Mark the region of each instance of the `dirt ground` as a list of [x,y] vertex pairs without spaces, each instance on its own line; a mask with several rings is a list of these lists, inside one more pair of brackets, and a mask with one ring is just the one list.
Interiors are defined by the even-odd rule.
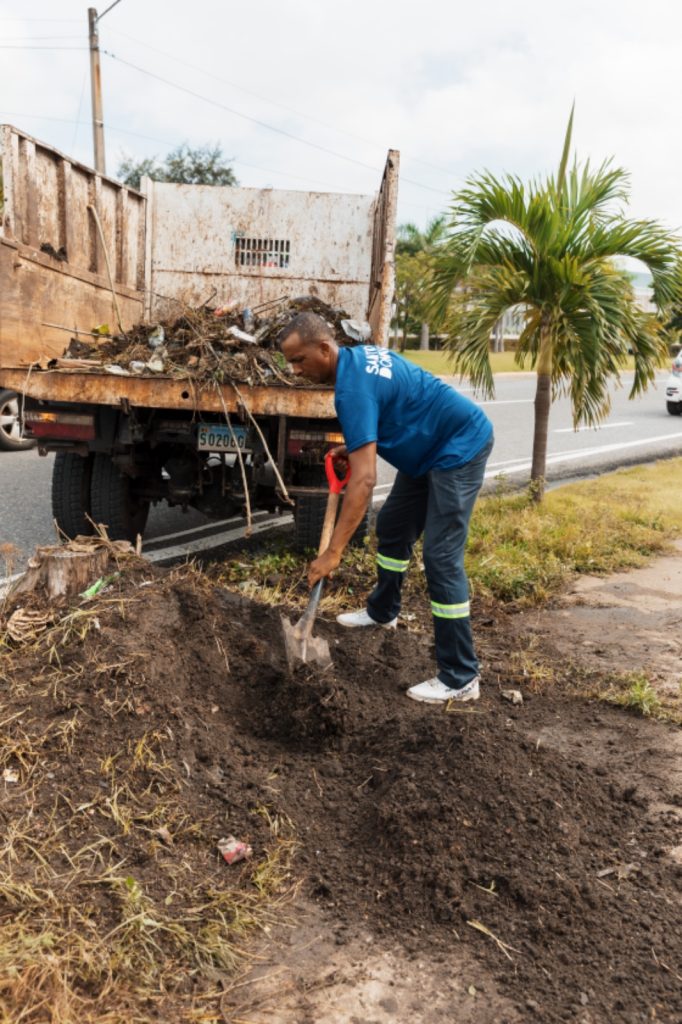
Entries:
[[[214,846],[227,831],[252,844],[256,859],[272,844],[272,820],[286,824],[297,847],[291,870],[298,896],[281,907],[257,948],[256,967],[220,1001],[222,1020],[260,1024],[387,1024],[563,1022],[602,1024],[682,1021],[682,931],[680,927],[682,748],[679,728],[574,695],[575,678],[641,668],[671,691],[678,683],[674,656],[682,586],[682,551],[643,570],[598,581],[583,580],[554,609],[515,613],[476,607],[475,620],[485,683],[478,705],[442,709],[407,701],[404,689],[433,672],[430,627],[422,607],[397,630],[356,634],[324,621],[316,629],[330,641],[335,666],[321,675],[304,669],[290,677],[279,652],[277,611],[198,583],[194,575],[136,567],[98,607],[97,626],[60,653],[60,672],[69,672],[69,687],[53,685],[40,649],[14,650],[14,673],[3,692],[3,721],[20,715],[21,736],[44,734],[76,712],[79,727],[70,733],[68,757],[44,744],[40,760],[45,785],[31,788],[33,822],[52,821],[59,802],[87,813],[69,816],[66,845],[81,848],[95,826],[154,901],[181,907],[180,864],[215,888],[224,877],[252,884],[247,870],[222,863]],[[173,789],[184,818],[203,822],[202,829],[178,828],[172,851],[143,844],[112,815],[97,817],[102,759],[117,757],[151,735],[163,749],[164,779],[176,768],[183,781]],[[183,1021],[198,989],[196,978],[149,1012],[148,1020]],[[7,821],[24,810],[26,757],[3,761],[20,776],[17,786],[4,786],[2,812]],[[116,922],[117,905],[103,888],[92,899],[91,918]],[[145,791],[150,816],[165,790],[158,780]],[[502,693],[511,688],[523,691],[523,704],[512,704]],[[536,669],[551,666],[551,681]]]

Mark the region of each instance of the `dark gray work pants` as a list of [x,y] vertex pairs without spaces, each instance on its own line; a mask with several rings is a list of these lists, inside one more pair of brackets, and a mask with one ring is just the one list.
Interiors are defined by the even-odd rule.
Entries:
[[397,616],[401,605],[401,588],[414,543],[424,533],[423,558],[433,617],[438,677],[448,687],[461,688],[477,676],[479,671],[470,625],[469,588],[464,566],[464,553],[472,509],[483,482],[486,463],[493,445],[492,438],[470,462],[452,469],[434,470],[416,479],[398,471],[393,487],[377,518],[378,553],[377,558],[378,583],[366,602],[368,613],[376,622],[385,623]]

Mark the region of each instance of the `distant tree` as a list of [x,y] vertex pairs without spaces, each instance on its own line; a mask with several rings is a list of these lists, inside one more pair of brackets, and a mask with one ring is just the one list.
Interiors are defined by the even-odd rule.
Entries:
[[456,367],[489,397],[495,392],[489,355],[491,331],[508,309],[522,310],[524,323],[516,354],[519,364],[527,359],[537,376],[531,479],[537,501],[543,496],[551,400],[559,393],[570,394],[574,424],[597,425],[610,411],[609,382],[617,381],[631,351],[634,356],[634,377],[629,396],[638,395],[652,380],[666,350],[660,319],[639,309],[627,274],[617,268],[617,258],[625,256],[641,261],[651,273],[654,301],[664,318],[681,294],[679,240],[654,221],[626,220],[620,209],[628,197],[626,172],[606,163],[595,171],[587,164],[568,169],[573,117],[571,113],[558,175],[525,184],[512,174],[499,178],[487,172],[473,177],[453,199],[448,238],[438,249],[433,277],[433,313],[444,320]]
[[440,215],[433,218],[422,232],[414,223],[410,222],[398,226],[397,233],[396,254],[415,255],[420,252],[430,251],[446,236],[446,215]]
[[435,249],[446,233],[446,219],[443,214],[432,219],[423,231],[411,222],[400,225],[397,231],[396,254],[396,300],[398,307],[398,319],[402,335],[400,347],[404,351],[407,329],[412,326],[409,321],[419,318],[416,328],[420,329],[420,348],[428,351],[430,330],[424,300],[430,277],[431,257]]
[[426,312],[426,303],[430,273],[429,256],[424,252],[418,252],[413,255],[403,252],[396,256],[395,306],[396,310],[394,324],[400,336],[399,347],[400,351],[404,351],[408,334],[419,330]]
[[118,178],[132,188],[139,189],[142,177],[146,175],[156,181],[183,184],[193,184],[235,186],[239,183],[232,168],[226,160],[220,145],[193,148],[184,143],[169,153],[160,164],[155,157],[136,161],[129,157],[125,157],[120,161],[117,171]]

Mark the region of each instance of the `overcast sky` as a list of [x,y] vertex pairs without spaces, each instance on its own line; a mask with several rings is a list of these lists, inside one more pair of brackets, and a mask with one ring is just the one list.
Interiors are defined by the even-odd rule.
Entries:
[[[465,4],[455,0],[248,0],[242,3],[201,0],[121,0],[98,24],[102,62],[107,172],[115,174],[121,155],[162,157],[178,143],[220,143],[244,186],[365,192],[377,190],[387,148],[398,148],[402,154],[399,220],[422,224],[446,207],[451,191],[475,170],[510,171],[525,178],[557,168],[571,102],[576,101],[575,147],[579,158],[599,163],[609,157],[631,172],[631,216],[657,218],[676,230],[682,228],[680,100],[682,93],[682,6],[674,0],[572,0],[570,4],[551,0],[482,0]],[[89,164],[93,163],[86,4],[70,0],[0,0],[0,118]]]

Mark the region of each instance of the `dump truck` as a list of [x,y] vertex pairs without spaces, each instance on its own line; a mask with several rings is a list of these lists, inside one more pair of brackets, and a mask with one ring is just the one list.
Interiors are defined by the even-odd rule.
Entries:
[[[2,201],[0,227],[0,389],[19,394],[24,428],[43,454],[55,453],[52,487],[53,516],[66,537],[91,533],[95,523],[105,524],[112,539],[133,539],[143,534],[150,505],[162,501],[221,519],[252,508],[279,511],[293,502],[296,545],[316,545],[327,495],[322,456],[340,438],[331,387],[299,388],[279,385],[202,387],[201,382],[158,374],[118,375],[62,358],[71,339],[92,338],[94,329],[127,330],[141,321],[154,322],[176,310],[229,302],[245,308],[263,308],[283,297],[313,296],[372,326],[372,345],[387,346],[394,285],[394,255],[399,153],[390,150],[378,193],[369,195],[159,183],[145,178],[138,192],[77,162],[14,127],[0,127]],[[226,416],[232,425],[226,441]]]

